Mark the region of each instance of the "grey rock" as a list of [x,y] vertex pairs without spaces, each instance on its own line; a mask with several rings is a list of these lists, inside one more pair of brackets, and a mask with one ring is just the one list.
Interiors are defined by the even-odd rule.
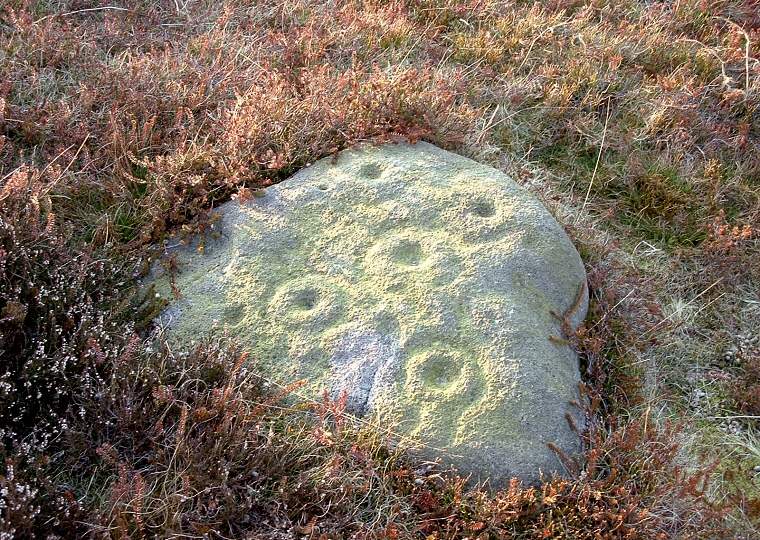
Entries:
[[[497,488],[506,485],[513,476],[537,484],[541,473],[563,473],[562,462],[546,443],[553,443],[569,456],[580,451],[580,439],[567,422],[568,413],[580,427],[583,420],[570,402],[578,399],[579,361],[572,349],[549,336],[563,337],[561,325],[551,312],[566,313],[581,298],[569,319],[576,326],[585,318],[588,303],[583,263],[561,226],[530,193],[501,172],[425,143],[358,147],[341,153],[336,163],[324,159],[242,205],[235,201],[220,206],[215,239],[207,239],[202,253],[194,245],[174,248],[187,264],[175,278],[182,295],[162,314],[173,340],[187,341],[201,335],[218,320],[251,351],[266,375],[283,383],[306,379],[302,393],[317,401],[326,389],[335,398],[346,391],[348,412],[392,424],[404,441],[413,441],[424,458],[440,457]],[[170,297],[165,278],[158,285]]]

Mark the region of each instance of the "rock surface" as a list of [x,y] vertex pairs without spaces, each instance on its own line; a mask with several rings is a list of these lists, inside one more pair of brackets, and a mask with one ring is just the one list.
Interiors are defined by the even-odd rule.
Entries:
[[[175,280],[181,296],[161,314],[174,339],[187,340],[204,334],[216,320],[242,341],[270,377],[283,382],[305,379],[308,384],[300,391],[318,400],[325,388],[335,397],[346,390],[348,411],[358,416],[372,415],[394,423],[396,431],[419,443],[423,456],[438,456],[498,488],[516,476],[529,483],[539,482],[541,473],[563,472],[561,461],[547,445],[551,441],[569,455],[579,452],[581,442],[566,420],[568,412],[582,425],[571,400],[578,400],[579,359],[568,346],[549,339],[564,333],[551,311],[568,312],[580,294],[582,300],[570,318],[576,326],[587,313],[584,265],[569,239],[547,210],[524,189],[498,171],[425,143],[376,146],[364,145],[341,153],[335,165],[326,158],[242,205],[235,201],[220,206],[216,240],[207,239],[202,253],[192,246],[171,248],[185,262]],[[170,295],[166,278],[158,280],[165,294]]]

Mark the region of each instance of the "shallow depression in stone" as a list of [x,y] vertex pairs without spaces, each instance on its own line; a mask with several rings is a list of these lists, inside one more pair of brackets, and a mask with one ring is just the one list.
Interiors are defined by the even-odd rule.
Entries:
[[382,171],[382,167],[376,163],[372,162],[371,163],[367,163],[361,166],[359,172],[361,176],[367,179],[376,179],[381,175]]
[[315,308],[320,298],[319,292],[315,288],[307,287],[297,292],[293,295],[292,302],[295,308],[299,308],[304,311],[310,311]]
[[391,259],[395,262],[403,266],[417,266],[424,260],[425,256],[423,249],[419,242],[406,239],[403,239],[396,244],[391,250]]
[[290,326],[315,325],[326,328],[339,318],[345,308],[344,301],[344,293],[338,285],[330,282],[324,277],[320,279],[316,276],[287,281],[279,287],[268,304],[267,315],[269,324]]
[[493,202],[489,200],[479,199],[481,200],[475,200],[471,202],[469,208],[471,213],[475,216],[482,218],[488,218],[492,217],[496,214],[496,210],[495,206]]
[[[415,231],[411,227],[400,234],[395,232],[379,240],[367,251],[363,265],[366,271],[370,274],[384,279],[390,276],[396,276],[395,280],[400,284],[407,284],[408,271],[417,273],[417,279],[425,275],[419,270],[437,268],[440,256],[437,252],[437,245],[429,242],[430,238],[424,231]],[[407,276],[400,281],[402,274]]]
[[234,325],[238,323],[244,317],[245,313],[245,308],[244,304],[240,303],[236,303],[234,304],[230,304],[228,307],[224,308],[224,321],[229,324]]
[[456,380],[461,374],[461,361],[448,354],[432,353],[425,361],[421,368],[421,376],[425,384],[441,388],[448,386]]
[[444,210],[441,215],[443,226],[452,236],[467,244],[487,244],[501,241],[504,237],[512,233],[514,229],[513,213],[510,208],[495,202],[491,193],[478,193],[455,200],[451,207]]
[[422,390],[445,390],[455,383],[461,377],[465,361],[458,351],[433,349],[419,353],[409,360],[409,372],[407,378],[407,384]]

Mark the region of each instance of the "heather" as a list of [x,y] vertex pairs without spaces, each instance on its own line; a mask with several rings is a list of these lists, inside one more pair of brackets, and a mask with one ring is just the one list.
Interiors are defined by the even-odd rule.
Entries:
[[[129,2],[9,0],[0,7],[0,458],[0,536],[7,538],[694,538],[757,537],[760,516],[758,418],[760,407],[760,253],[758,244],[760,165],[760,4],[752,1],[608,2],[387,1]],[[528,188],[552,211],[574,240],[588,269],[592,312],[581,330],[554,337],[572,343],[582,355],[586,452],[566,459],[569,474],[532,488],[515,484],[497,494],[470,484],[460,474],[415,459],[414,452],[397,445],[390,426],[358,425],[346,419],[341,402],[299,403],[297,385],[261,379],[244,347],[219,328],[203,329],[194,347],[176,351],[151,322],[162,301],[134,284],[154,260],[181,272],[162,252],[163,241],[205,233],[218,203],[252,195],[312,162],[361,141],[385,142],[399,139],[427,141],[503,170]]]

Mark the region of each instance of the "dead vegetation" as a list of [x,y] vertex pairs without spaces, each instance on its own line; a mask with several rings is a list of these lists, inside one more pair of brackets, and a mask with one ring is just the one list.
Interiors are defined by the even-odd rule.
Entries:
[[[0,6],[0,457],[0,538],[755,538],[760,528],[758,413],[760,409],[760,239],[760,19],[757,1],[603,2],[533,2],[424,0],[207,2],[170,1],[10,0]],[[585,455],[567,461],[570,476],[531,489],[516,483],[498,494],[472,489],[454,474],[410,461],[379,427],[357,429],[345,422],[340,402],[293,406],[281,401],[287,391],[256,376],[254,360],[213,330],[193,350],[175,351],[143,329],[158,307],[152,297],[135,294],[131,283],[167,236],[203,232],[217,203],[284,179],[308,163],[363,140],[385,141],[395,137],[429,141],[503,169],[535,192],[566,226],[587,263],[592,301],[590,319],[570,339],[582,354],[588,424]]]

